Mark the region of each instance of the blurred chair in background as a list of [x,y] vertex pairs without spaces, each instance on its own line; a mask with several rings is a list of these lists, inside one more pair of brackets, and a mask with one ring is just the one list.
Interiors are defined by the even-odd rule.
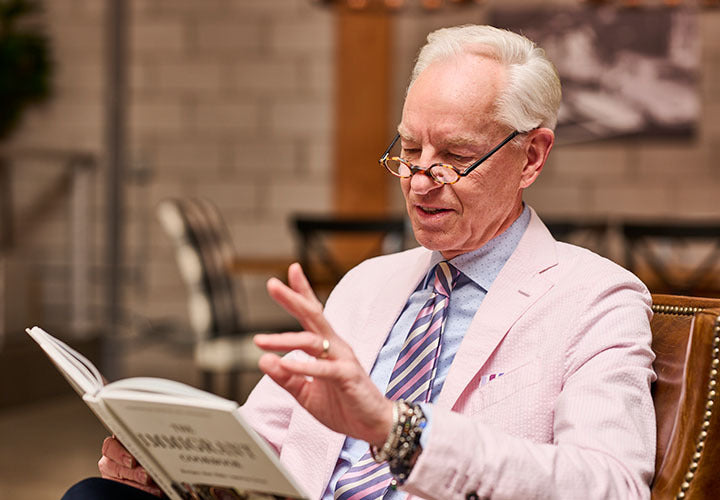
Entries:
[[653,293],[659,293],[690,296],[720,297],[720,221],[669,221],[660,220],[637,222],[632,220],[560,219],[547,217],[546,226],[557,240],[573,243],[590,249],[621,264],[639,277]]
[[610,256],[609,233],[610,227],[606,220],[586,220],[547,218],[544,221],[550,232],[556,240],[570,243],[587,248],[601,255],[608,257]]
[[714,297],[720,297],[720,224],[711,222],[703,223],[686,221],[674,223],[670,222],[623,223],[622,227],[625,249],[625,267],[640,277],[652,292]]
[[404,217],[353,218],[340,216],[295,216],[292,221],[299,238],[298,257],[311,284],[320,295],[328,293],[349,269],[370,257],[400,251],[406,248],[407,227]]
[[654,363],[657,379],[652,388],[657,424],[657,449],[655,473],[652,489],[652,500],[671,499],[704,500],[716,499],[720,490],[720,420],[717,396],[718,369],[720,369],[720,300],[666,295],[653,295],[652,346],[657,358]]
[[[238,292],[231,272],[236,256],[228,229],[217,207],[208,200],[196,198],[175,198],[162,201],[157,208],[157,216],[162,226],[173,242],[181,276],[187,288],[189,319],[195,335],[194,360],[203,377],[203,385],[206,390],[216,391],[217,376],[227,376],[227,394],[231,397],[238,397],[238,379],[243,372],[258,372],[257,363],[262,353],[252,342],[252,334],[244,324],[238,305]],[[288,321],[289,325],[276,325],[260,331],[278,331],[288,329],[297,329],[297,324]]]

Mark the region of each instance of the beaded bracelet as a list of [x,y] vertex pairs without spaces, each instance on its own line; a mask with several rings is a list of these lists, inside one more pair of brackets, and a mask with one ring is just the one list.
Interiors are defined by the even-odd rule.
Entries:
[[387,460],[393,479],[390,486],[394,489],[405,482],[411,471],[416,457],[420,450],[420,437],[426,425],[426,419],[419,404],[410,404],[403,400],[398,400],[393,405],[393,424],[390,432],[381,449],[371,445],[370,450],[374,460],[379,463]]

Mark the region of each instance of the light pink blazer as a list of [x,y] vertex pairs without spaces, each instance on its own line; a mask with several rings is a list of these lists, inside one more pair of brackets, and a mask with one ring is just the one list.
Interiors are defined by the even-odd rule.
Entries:
[[[459,349],[435,407],[427,444],[403,489],[422,498],[445,500],[475,493],[480,498],[505,499],[648,499],[655,454],[655,425],[650,386],[655,377],[651,367],[654,356],[650,348],[650,296],[642,283],[624,269],[586,250],[555,241],[534,212],[527,231],[480,306]],[[325,313],[338,332],[348,340],[368,372],[407,299],[428,270],[431,251],[421,248],[368,260],[348,273],[327,301]],[[258,385],[242,410],[255,428],[280,453],[280,457],[311,496],[320,498],[335,467],[345,437],[329,430],[298,406],[290,396],[266,377]],[[486,383],[487,375],[501,372],[505,374]]]

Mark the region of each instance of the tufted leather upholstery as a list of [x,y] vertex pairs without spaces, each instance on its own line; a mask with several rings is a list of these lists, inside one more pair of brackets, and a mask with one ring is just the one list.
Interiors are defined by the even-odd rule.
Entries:
[[657,356],[654,366],[658,378],[652,389],[658,429],[656,473],[652,488],[652,499],[717,499],[720,494],[720,428],[720,420],[716,385],[720,366],[720,300],[666,295],[653,295],[654,316],[651,323],[653,335],[653,349]]

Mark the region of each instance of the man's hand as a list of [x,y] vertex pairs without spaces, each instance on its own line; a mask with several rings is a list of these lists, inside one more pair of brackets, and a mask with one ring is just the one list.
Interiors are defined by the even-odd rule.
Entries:
[[254,341],[261,348],[268,351],[282,351],[301,350],[316,359],[300,360],[267,353],[262,356],[259,363],[260,369],[286,390],[319,421],[332,430],[380,446],[384,443],[392,424],[392,402],[383,395],[364,371],[349,345],[334,332],[324,316],[322,305],[313,292],[299,264],[295,263],[288,269],[289,287],[273,277],[268,281],[267,288],[271,297],[298,320],[306,331],[256,335]]
[[102,452],[102,457],[98,463],[98,467],[103,478],[120,482],[142,490],[159,497],[162,496],[162,492],[142,466],[139,465],[135,459],[123,446],[115,437],[108,437],[103,441]]

